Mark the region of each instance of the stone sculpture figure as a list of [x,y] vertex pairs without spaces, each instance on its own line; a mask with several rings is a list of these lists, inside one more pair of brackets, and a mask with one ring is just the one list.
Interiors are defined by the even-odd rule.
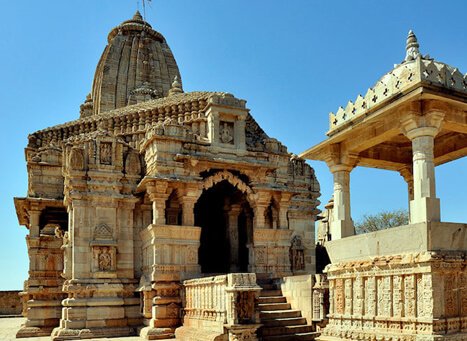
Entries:
[[224,143],[229,144],[227,143],[232,143],[234,138],[233,137],[233,130],[231,126],[226,122],[224,122],[223,125],[221,132],[221,141]]

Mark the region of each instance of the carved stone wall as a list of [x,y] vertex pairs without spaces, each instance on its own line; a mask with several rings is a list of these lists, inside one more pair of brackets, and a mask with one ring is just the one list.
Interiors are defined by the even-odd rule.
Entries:
[[328,336],[348,340],[370,340],[379,338],[387,340],[462,340],[467,330],[467,312],[464,308],[467,301],[467,291],[465,287],[467,276],[466,267],[467,263],[466,254],[461,252],[422,252],[396,255],[375,257],[371,260],[342,262],[329,265],[326,270],[330,287],[330,306],[329,323],[324,330],[321,340],[326,340]]

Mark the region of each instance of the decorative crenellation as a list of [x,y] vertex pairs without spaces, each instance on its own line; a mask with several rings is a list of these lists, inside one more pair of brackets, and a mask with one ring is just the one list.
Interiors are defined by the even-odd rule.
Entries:
[[467,326],[463,324],[466,319],[459,310],[467,300],[466,291],[462,286],[465,280],[466,255],[461,253],[436,253],[427,252],[421,253],[377,257],[368,261],[333,263],[326,268],[330,291],[330,306],[329,323],[324,330],[324,335],[346,339],[370,340],[377,336],[384,336],[384,340],[414,340],[420,333],[428,340],[434,340],[434,335],[461,333]]
[[329,129],[328,136],[332,135],[342,129],[345,124],[370,115],[378,108],[387,103],[408,90],[417,86],[436,86],[451,91],[456,91],[467,95],[467,74],[462,74],[459,70],[448,65],[422,56],[419,53],[415,58],[405,61],[383,76],[373,87],[369,88],[364,96],[359,95],[354,102],[349,101],[345,107],[339,107],[336,113],[329,113]]

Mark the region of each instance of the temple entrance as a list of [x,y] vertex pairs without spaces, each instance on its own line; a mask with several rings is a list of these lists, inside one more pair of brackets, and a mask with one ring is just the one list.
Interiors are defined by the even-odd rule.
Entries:
[[195,206],[195,225],[202,228],[199,252],[199,262],[202,273],[213,273],[244,272],[248,271],[249,257],[248,246],[252,241],[252,222],[253,214],[250,205],[246,199],[246,195],[225,180],[218,183],[209,189],[204,191]]

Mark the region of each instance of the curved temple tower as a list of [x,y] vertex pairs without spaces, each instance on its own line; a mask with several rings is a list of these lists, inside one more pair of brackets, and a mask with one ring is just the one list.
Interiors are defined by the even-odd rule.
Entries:
[[[81,106],[79,119],[32,133],[25,151],[29,179],[27,197],[14,199],[20,223],[30,229],[27,239],[30,267],[23,294],[27,319],[17,337],[51,335],[56,339],[68,339],[130,335],[139,330],[145,337],[172,336],[175,328],[182,325],[181,308],[185,303],[182,281],[212,274],[249,273],[244,276],[230,275],[208,282],[224,291],[226,299],[236,303],[225,317],[217,320],[221,326],[226,324],[239,325],[244,321],[258,322],[248,309],[238,304],[251,299],[243,292],[257,292],[256,278],[276,278],[289,275],[314,273],[314,222],[317,212],[319,185],[311,168],[300,158],[289,153],[281,143],[264,132],[250,114],[245,101],[223,92],[184,92],[178,66],[166,40],[137,14],[110,31],[107,45],[97,66],[91,92]],[[249,332],[233,326],[232,333],[246,338]],[[187,287],[198,288],[190,280]]]

